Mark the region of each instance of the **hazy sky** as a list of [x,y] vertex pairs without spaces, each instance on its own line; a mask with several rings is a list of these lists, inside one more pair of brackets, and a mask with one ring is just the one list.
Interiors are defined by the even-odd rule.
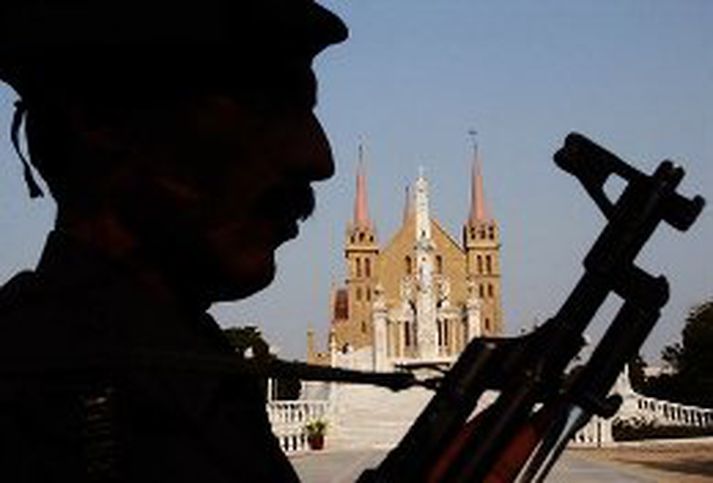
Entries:
[[[404,185],[414,180],[421,164],[431,184],[433,213],[457,239],[467,214],[471,152],[467,130],[478,129],[488,201],[501,225],[504,304],[507,333],[513,333],[553,314],[581,273],[581,259],[603,225],[603,218],[573,178],[557,169],[550,158],[569,131],[580,131],[649,173],[665,157],[683,164],[689,173],[680,190],[687,195],[700,193],[713,201],[713,1],[581,1],[363,0],[332,0],[325,3],[342,16],[351,29],[350,41],[323,54],[315,64],[321,82],[319,114],[332,141],[338,172],[332,180],[318,185],[318,208],[313,218],[303,225],[301,237],[279,250],[279,274],[273,286],[249,300],[214,308],[222,325],[257,324],[285,358],[304,357],[306,329],[310,323],[324,336],[328,326],[330,285],[344,282],[343,244],[345,228],[353,209],[354,176],[359,138],[366,144],[370,211],[383,244],[395,233],[402,215]],[[639,261],[645,270],[668,275],[673,293],[661,320],[645,347],[646,356],[657,358],[661,347],[677,338],[688,307],[713,295],[713,213],[710,206],[690,233],[682,235],[668,227],[661,227]],[[29,202],[21,176],[21,165],[10,149],[8,131],[13,94],[8,88],[0,88],[0,283],[20,268],[33,266],[55,210],[50,200]]]

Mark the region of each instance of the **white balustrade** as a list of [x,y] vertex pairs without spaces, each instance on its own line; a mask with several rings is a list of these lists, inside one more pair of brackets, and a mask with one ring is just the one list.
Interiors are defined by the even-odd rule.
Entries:
[[611,419],[605,419],[594,415],[587,424],[575,434],[570,443],[571,446],[578,447],[601,447],[610,445],[614,442],[612,434],[612,423]]
[[311,421],[318,420],[329,422],[329,402],[322,400],[296,400],[292,401],[270,401],[267,405],[268,416],[274,433],[285,453],[293,453],[307,450],[308,448],[305,426]]
[[704,428],[713,426],[713,409],[702,408],[643,396],[637,393],[629,394],[629,399],[620,414],[620,418],[625,420],[635,416],[641,417],[659,426],[685,426],[700,427]]
[[[661,426],[687,426],[705,428],[713,428],[713,409],[709,409],[686,405],[644,396],[632,390],[625,371],[620,378],[614,391],[622,395],[624,401],[616,417],[620,420],[642,420]],[[328,422],[328,432],[330,423],[335,424],[334,409],[338,402],[331,396],[333,391],[329,391],[330,398],[317,400],[273,401],[268,402],[267,407],[270,422],[283,450],[287,453],[306,451],[308,447],[305,425],[311,421],[322,420]],[[581,429],[571,441],[572,446],[597,447],[613,444],[612,427],[613,420],[593,416],[588,424]]]

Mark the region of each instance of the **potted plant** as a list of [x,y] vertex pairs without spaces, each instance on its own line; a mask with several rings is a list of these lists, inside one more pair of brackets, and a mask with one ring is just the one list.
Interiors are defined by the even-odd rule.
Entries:
[[307,423],[305,426],[305,430],[307,435],[307,439],[310,449],[315,450],[321,450],[324,446],[324,438],[326,431],[327,423],[323,420],[317,419]]

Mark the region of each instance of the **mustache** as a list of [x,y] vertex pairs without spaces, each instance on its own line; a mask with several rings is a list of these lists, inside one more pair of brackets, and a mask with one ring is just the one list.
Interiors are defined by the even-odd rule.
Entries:
[[280,185],[270,190],[264,195],[258,199],[257,208],[258,214],[267,218],[288,222],[297,219],[303,221],[313,214],[316,206],[316,200],[313,188],[308,184],[291,184],[287,185]]

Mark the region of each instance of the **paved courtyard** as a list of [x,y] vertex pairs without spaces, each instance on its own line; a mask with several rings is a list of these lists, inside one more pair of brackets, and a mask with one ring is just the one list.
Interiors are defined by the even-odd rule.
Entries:
[[[385,455],[384,451],[368,450],[354,451],[312,453],[294,456],[291,460],[304,483],[353,483],[364,469],[375,466]],[[567,451],[549,476],[548,481],[561,483],[570,482],[592,483],[605,481],[609,483],[640,483],[657,481],[637,474],[635,470],[623,469],[612,466],[605,463],[582,458]]]

